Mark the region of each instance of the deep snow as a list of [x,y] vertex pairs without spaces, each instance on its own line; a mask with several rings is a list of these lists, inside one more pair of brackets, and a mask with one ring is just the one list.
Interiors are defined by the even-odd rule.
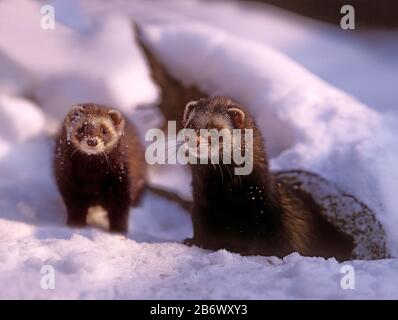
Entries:
[[[81,1],[52,1],[56,9],[56,30],[42,31],[39,22],[40,2],[20,0],[0,3],[0,288],[0,298],[160,298],[260,299],[267,298],[398,298],[398,271],[397,252],[398,239],[395,191],[398,187],[396,132],[396,121],[391,101],[396,101],[396,93],[384,84],[396,75],[396,63],[387,71],[369,56],[356,62],[358,69],[369,66],[369,70],[380,73],[379,87],[377,78],[367,85],[358,84],[341,68],[342,75],[333,76],[324,70],[337,68],[339,60],[310,64],[311,42],[333,43],[326,50],[339,52],[342,60],[347,54],[339,49],[357,52],[357,42],[351,45],[328,27],[319,24],[316,33],[310,31],[314,23],[302,18],[287,19],[285,15],[261,5],[254,13],[251,6],[232,5],[221,12],[224,17],[239,17],[244,27],[238,33],[237,26],[218,16],[223,3],[204,4],[199,1],[162,1],[157,10],[154,3],[119,1],[111,7],[107,2]],[[52,133],[71,104],[91,100],[120,107],[140,128],[141,134],[159,122],[159,115],[149,110],[137,111],[137,105],[156,102],[157,93],[141,53],[133,41],[131,18],[144,24],[148,43],[177,77],[187,83],[199,85],[205,92],[227,94],[246,105],[255,116],[266,138],[274,169],[305,169],[318,173],[343,190],[354,195],[373,210],[385,229],[388,248],[394,258],[374,261],[355,261],[339,264],[334,259],[306,258],[293,254],[283,259],[268,257],[244,257],[224,251],[212,252],[177,244],[192,233],[189,215],[177,206],[148,193],[141,207],[131,211],[130,231],[127,237],[111,235],[97,229],[75,230],[66,227],[64,209],[51,174]],[[152,182],[173,188],[189,198],[189,176],[184,168],[175,165],[169,173],[166,168],[155,168],[151,173]],[[341,266],[351,264],[356,270],[355,290],[343,290],[340,286]],[[55,270],[55,290],[44,291],[40,286],[42,265],[52,265]],[[391,59],[390,42],[397,34],[391,33],[376,40],[385,47],[376,54]],[[273,41],[262,29],[272,24],[281,36]],[[343,91],[333,88],[327,81],[373,105],[367,106]],[[352,86],[334,82],[350,78]],[[355,39],[367,42],[371,39],[362,35]],[[326,42],[331,33],[336,42]]]

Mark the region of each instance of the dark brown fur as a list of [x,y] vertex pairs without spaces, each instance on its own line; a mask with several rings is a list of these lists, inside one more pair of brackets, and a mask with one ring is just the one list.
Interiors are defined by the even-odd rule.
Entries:
[[[54,159],[54,171],[57,184],[66,206],[68,218],[67,223],[71,226],[85,226],[88,208],[95,205],[101,205],[108,213],[110,232],[126,232],[128,227],[128,214],[130,205],[136,205],[139,200],[145,185],[146,167],[143,148],[140,143],[134,127],[124,117],[125,123],[123,133],[114,148],[103,154],[89,155],[76,148],[67,138],[67,132],[72,114],[69,112],[57,137]],[[110,108],[90,103],[82,105],[84,109],[84,117],[90,118],[106,116]]]
[[344,260],[349,258],[353,248],[352,239],[342,233],[324,219],[320,213],[320,209],[309,194],[297,192],[278,182],[270,171],[262,137],[252,118],[244,108],[227,98],[221,97],[206,99],[200,99],[194,108],[195,112],[188,123],[182,123],[188,128],[199,129],[212,127],[211,122],[215,115],[222,116],[233,123],[234,128],[239,128],[227,111],[231,107],[241,109],[245,114],[243,128],[253,129],[254,141],[254,150],[253,171],[248,175],[237,176],[233,174],[234,165],[223,165],[219,167],[203,164],[191,165],[192,173],[193,201],[192,215],[194,231],[193,239],[188,239],[186,243],[214,250],[224,248],[228,250],[246,255],[273,255],[281,257],[296,251],[303,255],[311,256],[334,257],[339,260]]

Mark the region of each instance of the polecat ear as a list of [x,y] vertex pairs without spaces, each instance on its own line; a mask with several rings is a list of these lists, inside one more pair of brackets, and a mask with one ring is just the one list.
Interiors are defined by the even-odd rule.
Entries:
[[117,127],[123,127],[125,123],[123,116],[120,111],[112,109],[108,111],[108,114],[110,117],[116,128]]
[[80,105],[76,105],[71,108],[69,119],[70,117],[70,121],[72,121],[84,113],[84,106]]
[[183,126],[185,126],[189,118],[192,111],[197,105],[197,101],[192,101],[186,104],[183,116],[182,122]]
[[232,108],[228,108],[228,114],[237,128],[242,129],[244,126],[245,119],[245,115],[244,111],[236,107],[230,107]]

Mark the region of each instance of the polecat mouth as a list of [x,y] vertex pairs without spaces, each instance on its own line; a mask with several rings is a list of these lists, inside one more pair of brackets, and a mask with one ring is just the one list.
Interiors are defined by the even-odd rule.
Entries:
[[188,151],[191,155],[198,159],[211,159],[217,163],[222,160],[223,156],[223,151],[230,152],[232,145],[232,139],[230,131],[227,129],[217,130],[219,129],[201,129],[205,131],[200,133],[196,130],[195,134],[187,134],[185,137],[185,144]]
[[199,140],[196,146],[192,146],[188,143],[186,141],[185,146],[189,153],[194,157],[198,159],[211,159],[217,163],[222,162],[223,158],[224,146],[226,150],[231,150],[229,146],[225,146],[221,143],[217,143],[213,144],[199,139]]
[[102,139],[96,138],[98,139],[88,138],[84,138],[83,140],[79,142],[78,146],[81,151],[89,155],[103,154],[105,151],[105,145]]

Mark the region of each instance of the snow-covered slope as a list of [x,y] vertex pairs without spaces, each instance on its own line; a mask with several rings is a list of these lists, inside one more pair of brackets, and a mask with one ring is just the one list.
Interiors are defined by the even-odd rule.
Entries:
[[[395,195],[398,178],[395,168],[398,152],[396,145],[396,122],[382,113],[359,102],[345,93],[332,87],[280,52],[280,48],[268,46],[231,30],[230,26],[214,23],[220,4],[185,1],[173,12],[174,1],[155,10],[153,3],[118,1],[111,8],[108,1],[52,1],[56,9],[56,30],[40,30],[40,1],[18,0],[0,3],[0,160],[0,298],[110,298],[157,299],[202,298],[218,299],[339,298],[398,298],[397,224],[398,217],[394,209],[398,204]],[[65,212],[51,174],[51,154],[53,145],[47,125],[49,117],[57,125],[69,104],[89,100],[113,104],[123,109],[141,127],[141,133],[155,122],[152,116],[139,118],[135,108],[138,104],[156,102],[156,90],[142,56],[133,41],[130,18],[144,22],[148,42],[174,74],[188,83],[195,83],[208,92],[227,94],[240,101],[252,111],[265,135],[275,169],[302,168],[320,174],[343,190],[353,194],[372,209],[386,230],[388,248],[394,258],[375,261],[352,261],[340,264],[333,259],[306,258],[293,254],[283,259],[271,257],[244,257],[224,251],[213,252],[184,246],[178,242],[192,234],[189,215],[174,204],[148,193],[140,207],[131,211],[130,231],[127,237],[112,235],[97,229],[76,230],[65,227]],[[158,168],[150,175],[157,183],[178,185],[186,194],[190,176],[177,168],[171,175]],[[348,264],[355,269],[355,290],[345,290],[339,285],[342,278],[341,267]],[[42,265],[51,265],[55,271],[55,290],[41,289]],[[254,13],[246,10],[242,17],[244,25],[249,26]],[[208,24],[192,15],[193,9],[208,16]],[[274,13],[274,22],[282,26],[285,20]],[[238,10],[226,9],[232,15],[240,15]],[[257,11],[253,22],[259,23]]]
[[[19,75],[17,65],[26,67],[25,71],[33,74],[36,81],[34,87],[28,92],[29,96],[33,96],[38,102],[48,117],[59,119],[64,116],[70,105],[84,101],[101,101],[105,104],[117,105],[127,113],[131,112],[132,106],[141,103],[146,103],[156,99],[156,87],[150,82],[149,74],[142,56],[131,40],[131,25],[129,20],[116,14],[104,20],[95,20],[78,11],[80,7],[77,2],[57,1],[64,6],[55,7],[57,23],[54,30],[42,30],[40,23],[40,5],[35,1],[14,1],[12,5],[4,2],[0,3],[0,12],[3,17],[0,21],[0,53],[0,67],[4,56],[12,57],[15,62],[13,74]],[[20,76],[14,79],[22,85],[30,78],[24,77],[24,82],[19,81]],[[79,16],[85,23],[78,23]]]
[[395,84],[398,80],[398,32],[389,30],[342,30],[338,25],[334,26],[288,12],[259,2],[225,0],[207,1],[203,6],[203,0],[189,0],[185,1],[175,0],[157,0],[142,2],[137,5],[131,5],[124,0],[116,0],[111,3],[98,5],[96,0],[86,0],[82,6],[89,12],[99,14],[112,15],[116,12],[122,12],[132,17],[138,22],[180,22],[186,24],[193,22],[198,22],[221,29],[240,38],[250,39],[254,42],[272,47],[285,54],[318,76],[334,86],[347,92],[372,108],[386,112],[397,114],[396,102],[398,98],[398,94],[395,90]]

